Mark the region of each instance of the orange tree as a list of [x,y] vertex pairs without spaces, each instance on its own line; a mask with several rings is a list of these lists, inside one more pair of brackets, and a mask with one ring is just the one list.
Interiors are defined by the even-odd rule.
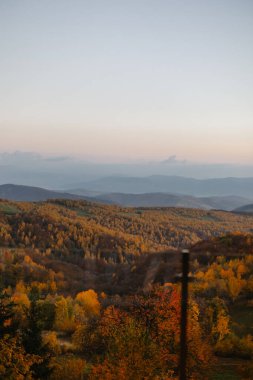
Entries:
[[40,362],[40,358],[36,355],[28,354],[21,343],[21,340],[17,328],[13,322],[14,310],[14,304],[5,293],[1,293],[0,296],[0,378],[14,380],[32,379],[33,375],[32,366]]
[[[124,310],[120,310],[112,306],[106,309],[103,313],[99,326],[101,336],[106,342],[106,349],[102,361],[94,366],[90,374],[90,379],[104,379],[113,380],[119,379],[126,380],[130,378],[137,379],[165,379],[176,378],[178,371],[178,362],[180,327],[180,295],[177,287],[172,286],[168,289],[158,288],[148,295],[131,297],[125,305]],[[199,320],[199,309],[195,301],[191,301],[189,308],[189,318],[188,341],[189,350],[188,365],[188,376],[193,379],[200,375],[205,379],[205,371],[210,362],[211,354],[211,349],[201,327]]]

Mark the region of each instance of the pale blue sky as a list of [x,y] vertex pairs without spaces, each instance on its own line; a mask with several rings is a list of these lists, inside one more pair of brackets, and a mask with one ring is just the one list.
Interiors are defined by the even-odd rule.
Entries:
[[173,154],[192,161],[253,163],[253,0],[123,0],[81,0],[0,0],[0,7],[0,151],[35,151],[44,154],[67,154],[112,160],[161,159]]

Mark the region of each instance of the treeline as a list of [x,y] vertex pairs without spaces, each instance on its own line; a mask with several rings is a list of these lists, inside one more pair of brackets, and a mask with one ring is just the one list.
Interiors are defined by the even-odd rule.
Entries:
[[146,253],[177,249],[181,247],[187,247],[199,241],[234,231],[241,231],[246,232],[253,229],[253,218],[249,216],[243,216],[225,212],[169,208],[161,209],[129,209],[80,201],[57,200],[52,202],[38,203],[28,203],[0,202],[0,246],[38,249],[42,252],[51,253],[56,257],[62,257],[67,258],[74,255],[83,258],[90,258],[101,259],[108,263],[126,263],[132,260],[132,256],[138,256]]
[[24,248],[25,247],[36,248],[49,254],[52,253],[57,257],[67,257],[73,255],[89,258],[94,257],[116,262],[124,260],[122,253],[140,255],[145,249],[141,236],[135,236],[111,230],[85,218],[77,215],[77,213],[63,207],[56,206],[49,203],[39,204],[23,204],[18,204],[18,212],[10,214],[8,211],[0,214],[1,218],[0,233],[0,245],[3,246]]
[[208,210],[181,208],[125,208],[117,206],[96,204],[82,201],[60,200],[54,200],[53,203],[66,207],[74,211],[79,215],[86,217],[90,221],[94,221],[98,224],[108,228],[112,230],[139,236],[143,239],[149,250],[162,250],[170,248],[179,248],[189,246],[199,241],[237,231],[246,232],[252,231],[253,223],[253,217],[235,214],[229,212]]

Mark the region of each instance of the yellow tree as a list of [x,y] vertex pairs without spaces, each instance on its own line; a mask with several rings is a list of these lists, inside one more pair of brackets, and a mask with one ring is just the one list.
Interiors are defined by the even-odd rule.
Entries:
[[[93,290],[92,289],[78,293],[75,299],[76,303],[83,309],[87,318],[90,318],[99,315],[101,306],[98,297],[97,293]],[[79,312],[80,314],[80,309]]]

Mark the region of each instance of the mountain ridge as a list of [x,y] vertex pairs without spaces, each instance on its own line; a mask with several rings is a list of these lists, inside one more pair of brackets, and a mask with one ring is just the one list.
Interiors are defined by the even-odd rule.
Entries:
[[78,193],[64,192],[51,190],[38,187],[34,187],[22,185],[6,184],[4,185],[0,185],[0,198],[16,201],[30,201],[32,202],[45,201],[49,199],[58,199],[83,200],[108,204],[114,204],[127,207],[181,207],[205,209],[221,209],[226,211],[230,211],[243,206],[249,204],[250,200],[246,198],[235,196],[198,197],[185,194],[155,193],[132,194],[118,193],[100,193],[87,190],[76,190]]
[[236,212],[245,213],[253,214],[253,202],[252,204],[242,205],[244,206],[239,207],[232,211]]
[[[150,193],[165,193],[189,195],[201,197],[210,196],[224,196],[230,195],[239,196],[251,199],[253,202],[253,177],[233,177],[221,178],[197,179],[188,177],[176,176],[153,175],[146,177],[137,177],[115,176],[105,177],[95,180],[81,183],[71,187],[81,189],[90,190],[102,193],[129,193],[133,194]],[[71,192],[72,190],[67,190]]]
[[72,194],[65,192],[56,191],[33,186],[20,185],[10,184],[4,184],[0,186],[0,198],[5,199],[16,201],[44,201],[49,199],[53,199],[60,198],[77,200],[79,199],[88,200],[88,197],[84,197],[79,195]]

